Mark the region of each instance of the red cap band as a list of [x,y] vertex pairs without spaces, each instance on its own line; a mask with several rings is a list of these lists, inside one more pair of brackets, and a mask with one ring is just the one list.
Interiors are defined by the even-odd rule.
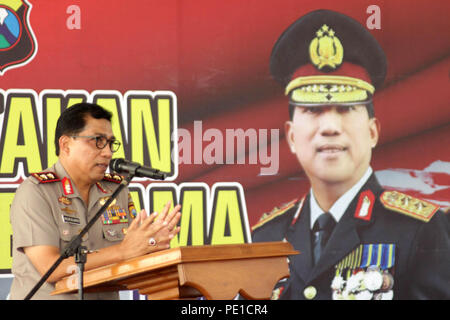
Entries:
[[315,67],[311,64],[307,64],[299,68],[292,76],[291,80],[301,77],[312,76],[343,76],[350,77],[362,80],[368,83],[373,84],[370,77],[366,70],[362,67],[348,62],[344,62],[337,70],[330,72],[322,72]]

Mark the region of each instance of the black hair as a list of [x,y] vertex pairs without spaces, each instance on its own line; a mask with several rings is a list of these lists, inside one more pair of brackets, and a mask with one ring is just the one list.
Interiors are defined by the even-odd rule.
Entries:
[[75,135],[83,130],[86,124],[86,117],[90,116],[96,119],[106,119],[111,123],[112,113],[106,110],[102,107],[96,104],[92,103],[82,102],[83,103],[78,103],[64,110],[61,114],[57,122],[55,133],[55,146],[56,154],[58,157],[60,152],[59,145],[59,138],[64,135]]
[[[368,113],[369,119],[374,118],[375,116],[374,107],[373,102],[370,102],[365,105],[365,106]],[[296,107],[295,105],[290,103],[289,106],[289,117],[292,122],[293,119],[294,111]]]

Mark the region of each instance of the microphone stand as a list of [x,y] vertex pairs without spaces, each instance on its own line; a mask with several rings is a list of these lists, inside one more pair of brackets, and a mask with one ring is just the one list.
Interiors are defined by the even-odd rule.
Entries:
[[78,267],[78,295],[80,300],[84,300],[83,277],[84,266],[87,259],[87,253],[89,252],[85,246],[81,246],[82,238],[118,195],[129,183],[135,175],[135,171],[133,171],[123,180],[111,196],[102,206],[96,214],[86,225],[78,235],[73,238],[56,261],[42,277],[25,298],[25,300],[30,300],[48,278],[60,264],[65,259],[71,256],[75,256],[75,261]]

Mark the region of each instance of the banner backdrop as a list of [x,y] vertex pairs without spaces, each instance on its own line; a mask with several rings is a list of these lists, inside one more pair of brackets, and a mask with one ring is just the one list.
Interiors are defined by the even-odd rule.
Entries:
[[182,205],[181,232],[172,242],[172,246],[251,242],[251,228],[263,213],[303,195],[311,187],[295,157],[290,151],[284,138],[284,124],[288,119],[287,99],[283,94],[283,89],[270,77],[268,65],[272,47],[282,32],[294,21],[310,11],[322,8],[339,11],[352,17],[368,28],[384,49],[388,60],[388,72],[384,87],[374,96],[375,113],[381,124],[381,140],[374,152],[372,166],[382,185],[432,201],[444,208],[450,207],[450,112],[449,104],[450,36],[449,1],[389,1],[229,0],[225,1],[199,0],[127,0],[58,0],[0,0],[0,298],[5,299],[9,291],[12,241],[9,219],[9,207],[18,186],[30,173],[42,171],[56,161],[53,141],[56,121],[62,110],[80,101],[96,102],[113,112],[113,134],[122,141],[122,147],[115,155],[167,172],[169,178],[162,183],[136,178],[130,186],[137,209],[157,210],[169,199]]

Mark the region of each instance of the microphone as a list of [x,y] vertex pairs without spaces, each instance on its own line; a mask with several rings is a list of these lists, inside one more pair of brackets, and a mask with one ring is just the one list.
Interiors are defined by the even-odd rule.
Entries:
[[149,167],[141,165],[141,164],[120,158],[110,160],[110,169],[118,173],[129,173],[133,174],[137,177],[145,177],[153,179],[164,180],[165,178],[165,174],[160,172],[159,170],[153,169]]

